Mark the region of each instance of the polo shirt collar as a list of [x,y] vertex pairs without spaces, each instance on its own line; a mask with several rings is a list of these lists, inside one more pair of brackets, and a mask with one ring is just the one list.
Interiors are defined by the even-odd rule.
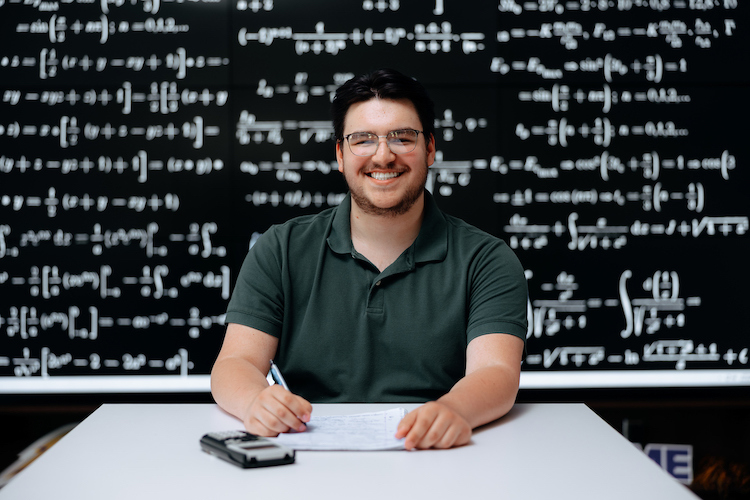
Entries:
[[423,220],[419,235],[412,246],[415,253],[415,262],[443,261],[447,255],[448,228],[445,217],[438,207],[432,195],[429,191],[425,190],[425,211]]
[[353,247],[351,239],[350,221],[351,201],[351,194],[348,194],[334,211],[330,235],[327,239],[328,244],[332,251],[339,254],[348,254],[352,253]]
[[[414,263],[444,260],[447,254],[447,248],[448,232],[447,223],[443,214],[439,209],[431,193],[425,189],[425,211],[419,235],[409,250],[414,256]],[[333,252],[340,254],[350,254],[353,250],[350,225],[351,197],[349,193],[335,211],[332,222],[331,232],[326,241]]]

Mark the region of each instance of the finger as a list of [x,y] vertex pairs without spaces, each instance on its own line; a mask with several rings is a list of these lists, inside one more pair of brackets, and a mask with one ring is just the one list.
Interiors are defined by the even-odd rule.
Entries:
[[[302,424],[309,422],[311,418],[312,408],[313,410],[311,403],[299,396],[279,387],[276,391],[275,396],[297,419],[302,427],[305,427]],[[293,426],[291,427],[297,430],[305,430],[298,427]]]
[[412,426],[417,416],[417,411],[412,411],[407,414],[400,422],[397,428],[397,431],[395,435],[396,439],[401,439],[405,437],[408,433]]
[[465,427],[459,423],[455,423],[447,429],[440,440],[433,444],[433,448],[440,449],[446,449],[466,444],[470,440],[471,432],[468,426]]
[[[265,389],[258,394],[249,407],[245,420],[245,425],[249,432],[264,436],[274,436],[291,429],[304,430],[304,424],[288,406],[299,407],[300,413],[305,413],[305,409],[311,410],[311,405],[301,398],[280,387],[274,386]],[[309,411],[304,418],[309,422]]]
[[416,416],[415,420],[405,438],[405,449],[415,449],[431,426],[437,415],[437,412],[432,406],[425,405],[415,410]]
[[450,415],[447,415],[444,411],[436,415],[434,419],[424,433],[419,441],[416,441],[415,447],[419,449],[428,449],[430,448],[444,438],[446,432],[450,428],[451,420]]
[[291,430],[300,431],[304,430],[304,424],[291,412],[284,406],[275,402],[263,408],[258,414],[258,420],[266,427],[278,433],[287,432]]
[[280,431],[276,431],[266,426],[260,418],[260,410],[256,408],[248,415],[246,417],[243,422],[246,430],[252,434],[265,437],[274,437],[278,435]]
[[[305,430],[305,422],[310,421],[310,414],[312,410],[310,403],[303,399],[278,386],[274,386],[269,389],[268,397],[263,399],[263,407],[267,413],[265,414],[261,413],[266,419],[271,419],[263,421],[273,429],[281,432],[285,432],[290,430],[301,431]],[[273,421],[275,420],[284,425],[286,428],[281,428]]]
[[280,432],[270,429],[261,422],[261,421],[256,418],[252,417],[244,423],[246,430],[250,433],[258,436],[267,437],[274,437],[278,436]]
[[468,423],[466,425],[459,434],[456,440],[453,444],[454,447],[459,446],[463,446],[469,444],[471,440],[472,430]]
[[292,399],[287,403],[287,407],[296,415],[299,420],[305,423],[309,422],[310,420],[313,408],[311,403],[306,400],[298,395],[292,394]]

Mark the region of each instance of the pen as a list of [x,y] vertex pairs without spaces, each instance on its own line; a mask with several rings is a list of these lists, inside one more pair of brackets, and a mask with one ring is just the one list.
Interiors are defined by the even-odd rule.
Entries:
[[271,359],[270,364],[270,372],[273,380],[282,387],[288,391],[289,391],[289,388],[276,364]]

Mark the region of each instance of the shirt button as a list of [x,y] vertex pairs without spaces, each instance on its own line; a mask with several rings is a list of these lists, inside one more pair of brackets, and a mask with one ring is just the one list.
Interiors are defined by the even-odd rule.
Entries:
[[380,286],[381,285],[381,281],[380,280],[375,283],[376,286]]

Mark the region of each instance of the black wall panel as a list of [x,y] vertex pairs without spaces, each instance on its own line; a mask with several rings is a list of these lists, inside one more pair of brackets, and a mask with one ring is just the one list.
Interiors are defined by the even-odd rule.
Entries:
[[427,185],[445,210],[507,240],[527,270],[530,293],[528,347],[521,387],[548,388],[741,386],[750,384],[746,311],[749,278],[748,127],[748,6],[732,0],[500,1],[407,0],[319,1],[0,0],[0,394],[208,391],[208,375],[224,334],[223,313],[239,266],[254,238],[274,223],[336,205],[347,190],[336,167],[328,107],[334,89],[351,76],[381,67],[394,67],[423,81],[436,101],[438,157]]

